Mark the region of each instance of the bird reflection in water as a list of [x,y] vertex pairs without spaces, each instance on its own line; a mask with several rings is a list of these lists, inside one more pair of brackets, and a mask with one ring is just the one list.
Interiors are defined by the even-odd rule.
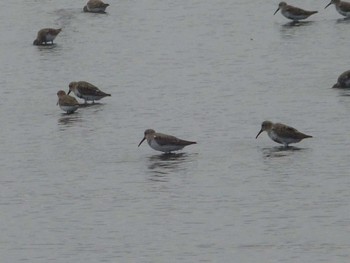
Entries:
[[90,114],[93,114],[103,110],[104,108],[104,104],[102,103],[95,102],[94,104],[92,103],[82,103],[80,104],[80,108],[87,108],[87,112]]
[[282,25],[282,27],[286,28],[290,28],[304,26],[310,25],[314,23],[313,21],[291,21],[293,22],[288,22]]
[[292,21],[284,24],[281,26],[280,31],[283,37],[287,38],[291,37],[295,37],[300,31],[302,29],[299,29],[299,28],[311,25],[315,22],[311,21],[300,21],[296,22]]
[[93,103],[82,103],[80,104],[80,108],[83,108],[96,107],[103,105],[102,103],[96,102],[95,103],[91,104]]
[[274,146],[276,147],[268,148],[262,148],[261,150],[263,154],[264,157],[269,158],[275,158],[289,156],[294,152],[298,151],[302,151],[306,149],[302,148],[300,148],[292,146],[285,147],[283,146]]
[[340,18],[336,20],[336,24],[346,24],[350,23],[350,17],[346,17],[344,18]]
[[154,155],[150,156],[149,159],[150,165],[149,163],[148,168],[152,173],[152,178],[149,180],[156,181],[164,182],[168,181],[167,175],[181,170],[184,169],[184,163],[190,161],[188,160],[190,156],[191,155],[184,153],[164,153],[166,154]]
[[66,115],[68,114],[63,113],[61,118],[58,119],[58,125],[63,126],[60,128],[65,129],[65,127],[69,127],[74,126],[75,123],[80,122],[82,121],[81,117],[79,113],[72,114]]
[[339,89],[339,94],[337,94],[341,97],[349,97],[350,95],[350,89],[341,89],[340,91]]

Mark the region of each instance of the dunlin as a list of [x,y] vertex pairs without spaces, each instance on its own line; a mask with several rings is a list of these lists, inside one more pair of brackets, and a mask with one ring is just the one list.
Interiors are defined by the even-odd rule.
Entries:
[[337,83],[333,85],[332,89],[333,88],[350,88],[350,70],[343,72],[338,78]]
[[61,90],[57,91],[58,101],[57,103],[61,109],[69,114],[74,112],[79,108],[79,104],[77,100],[73,97],[66,94],[65,91]]
[[37,34],[37,38],[34,40],[33,45],[42,45],[53,44],[53,41],[56,37],[61,31],[62,29],[45,28],[40,30],[39,30]]
[[147,139],[149,146],[155,150],[160,151],[167,153],[169,153],[173,151],[177,151],[183,149],[186,145],[196,144],[196,142],[179,139],[173,136],[160,133],[156,133],[153,129],[147,129],[144,133],[144,137],[139,144],[138,147],[143,143],[143,141]]
[[110,5],[106,3],[105,3],[100,0],[89,0],[85,6],[84,6],[83,10],[84,12],[101,13],[105,13],[105,9]]
[[324,8],[326,8],[332,4],[334,4],[336,9],[338,13],[346,17],[350,17],[350,3],[348,2],[337,0],[331,0],[331,2]]
[[307,18],[313,14],[317,13],[319,11],[308,11],[289,5],[288,6],[286,2],[280,2],[279,5],[278,9],[275,11],[274,16],[280,9],[281,11],[281,12],[285,17],[294,21],[297,21],[302,20]]
[[76,96],[85,100],[85,104],[87,101],[91,101],[94,103],[95,100],[99,100],[107,96],[111,96],[111,94],[108,94],[100,90],[100,89],[93,85],[85,81],[80,81],[76,82],[71,82],[69,85],[69,89],[68,93],[69,95],[72,90]]
[[304,134],[300,132],[294,128],[280,123],[273,123],[270,121],[264,121],[261,126],[261,129],[257,135],[256,138],[264,131],[266,131],[271,139],[276,142],[282,144],[287,148],[289,144],[293,143],[297,143],[306,138],[312,138],[312,136]]

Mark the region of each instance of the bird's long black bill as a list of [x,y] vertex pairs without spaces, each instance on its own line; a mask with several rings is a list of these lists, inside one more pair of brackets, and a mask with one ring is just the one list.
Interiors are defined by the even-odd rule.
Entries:
[[146,138],[144,137],[139,144],[138,147],[141,145]]
[[259,135],[264,131],[262,130],[260,130],[256,137],[256,139],[257,139]]
[[325,9],[333,3],[331,1],[325,8]]
[[274,16],[280,9],[279,7],[274,13]]

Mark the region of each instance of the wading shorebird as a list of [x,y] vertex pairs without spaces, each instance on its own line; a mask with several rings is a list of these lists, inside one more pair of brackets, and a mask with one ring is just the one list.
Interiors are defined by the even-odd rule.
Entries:
[[77,100],[73,97],[66,94],[65,91],[61,90],[60,89],[57,93],[58,99],[57,105],[64,111],[70,114],[74,112],[79,108],[79,104]]
[[337,0],[331,0],[331,2],[324,8],[326,8],[332,4],[334,4],[336,9],[338,13],[346,17],[350,17],[350,3],[348,2]]
[[169,153],[173,151],[177,151],[182,149],[186,146],[193,144],[196,144],[196,142],[183,140],[171,135],[164,134],[160,133],[156,133],[155,130],[151,129],[147,129],[144,133],[144,137],[139,144],[138,147],[142,144],[144,140],[147,140],[149,146],[155,150],[160,151],[167,153]]
[[332,88],[350,88],[350,70],[344,72],[338,77],[337,82],[338,83],[334,84]]
[[99,13],[105,13],[105,9],[110,5],[106,3],[105,3],[100,0],[89,0],[85,6],[84,6],[83,10],[84,12]]
[[275,12],[274,15],[280,10],[281,10],[282,15],[289,19],[293,20],[295,22],[302,20],[307,18],[313,14],[317,13],[319,11],[307,11],[300,8],[289,5],[288,6],[286,2],[280,2],[278,8]]
[[111,96],[111,94],[108,94],[102,91],[91,83],[84,81],[79,81],[75,82],[70,82],[69,87],[68,96],[72,90],[73,92],[76,96],[85,100],[86,105],[87,101],[91,101],[94,103],[95,100],[99,100],[107,96]]
[[37,38],[33,41],[33,45],[44,45],[53,44],[53,41],[56,37],[61,31],[62,30],[61,28],[57,29],[49,28],[45,28],[40,30],[39,30],[37,34]]
[[293,143],[297,143],[306,138],[312,138],[312,136],[308,135],[305,134],[300,132],[294,128],[280,123],[273,123],[270,121],[264,121],[261,126],[261,129],[257,135],[256,138],[264,131],[266,131],[271,139],[276,142],[282,144],[287,148],[289,144]]

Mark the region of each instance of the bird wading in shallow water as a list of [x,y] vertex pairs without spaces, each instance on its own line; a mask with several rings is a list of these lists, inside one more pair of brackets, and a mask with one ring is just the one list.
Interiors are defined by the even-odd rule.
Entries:
[[346,17],[350,17],[350,3],[348,2],[337,0],[331,0],[331,1],[325,8],[325,9],[332,4],[334,4],[336,9],[338,13]]
[[79,104],[77,100],[73,97],[66,94],[65,91],[61,90],[57,92],[58,100],[57,104],[61,109],[69,114],[73,113],[79,108]]
[[84,12],[99,13],[105,13],[106,8],[110,5],[106,3],[105,3],[100,0],[89,0],[85,6],[84,6],[83,10]]
[[285,2],[280,2],[278,8],[275,12],[274,15],[280,10],[281,10],[282,15],[289,19],[290,19],[296,22],[307,18],[313,14],[317,13],[319,11],[310,11],[304,10],[300,8],[289,5]]
[[139,144],[138,147],[142,144],[144,140],[147,140],[149,146],[155,150],[167,153],[169,153],[173,151],[177,151],[182,149],[186,146],[197,143],[193,141],[188,141],[180,139],[174,136],[160,133],[156,133],[153,129],[147,129],[144,133],[144,137]]
[[76,96],[85,100],[85,105],[88,101],[92,101],[94,104],[94,102],[103,98],[107,96],[111,96],[111,94],[108,94],[102,91],[91,83],[84,81],[80,81],[76,82],[70,82],[69,87],[68,96],[72,90],[73,92]]
[[274,123],[270,121],[264,121],[261,126],[261,129],[257,135],[256,138],[264,131],[266,131],[267,132],[269,137],[274,141],[280,144],[283,144],[287,148],[289,144],[293,143],[297,143],[306,138],[312,138],[312,136],[308,135],[305,134],[300,132],[294,128],[280,123]]
[[338,77],[336,85],[335,83],[332,88],[339,88],[343,89],[350,88],[350,70],[344,72]]
[[61,31],[62,29],[45,28],[40,30],[39,30],[37,34],[37,38],[33,41],[33,45],[38,45],[36,46],[42,45],[46,45],[50,44],[53,45],[53,41],[56,37]]

